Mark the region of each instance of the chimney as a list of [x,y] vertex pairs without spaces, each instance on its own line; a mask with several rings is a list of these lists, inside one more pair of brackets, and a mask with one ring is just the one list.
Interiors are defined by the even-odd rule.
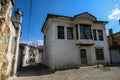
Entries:
[[111,29],[109,29],[109,45],[112,46],[113,46],[113,30]]
[[22,20],[23,12],[18,9],[14,11],[14,15],[13,20],[14,23],[16,28],[20,28],[22,24]]
[[113,34],[113,30],[111,29],[109,29],[109,35],[112,35]]

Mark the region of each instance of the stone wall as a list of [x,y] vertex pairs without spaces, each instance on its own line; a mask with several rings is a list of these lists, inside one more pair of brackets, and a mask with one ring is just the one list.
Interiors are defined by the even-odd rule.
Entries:
[[7,56],[8,47],[10,34],[10,29],[9,24],[11,20],[11,16],[12,6],[13,6],[11,1],[9,0],[6,1],[8,2],[4,5],[6,5],[6,8],[3,15],[0,14],[0,80],[6,80],[7,78],[7,73],[6,75],[7,71],[7,67],[8,63]]
[[[5,80],[6,78],[7,65],[8,63],[7,58],[6,54],[7,56],[7,51],[8,45],[9,44],[5,43],[5,39],[7,42],[7,39],[5,38],[9,37],[9,30],[7,26],[6,29],[5,28],[4,33],[0,32],[0,80]],[[7,34],[4,34],[5,33]]]

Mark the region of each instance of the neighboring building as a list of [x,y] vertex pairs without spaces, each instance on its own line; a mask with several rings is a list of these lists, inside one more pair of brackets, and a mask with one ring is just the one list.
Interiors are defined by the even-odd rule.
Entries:
[[[23,63],[24,55],[25,46],[27,46],[27,44],[21,43],[20,42],[19,47],[18,59],[18,63],[17,70],[18,70],[23,67]],[[27,50],[26,49],[26,51],[27,51]]]
[[109,32],[108,41],[110,53],[111,63],[120,63],[120,32],[114,33],[114,35],[112,29],[109,29]]
[[6,76],[9,76],[10,74],[13,75],[14,73],[14,71],[16,67],[14,67],[15,61],[17,60],[15,60],[16,58],[14,57],[18,57],[15,55],[18,53],[19,41],[20,34],[22,21],[22,15],[21,11],[17,10],[16,10],[13,18],[11,18],[12,14],[12,9],[14,4],[14,0],[0,0],[0,75],[3,75],[1,76],[0,77],[1,78],[3,78],[0,80],[6,80]]
[[[19,60],[20,58],[19,63],[20,67],[19,68],[23,66],[34,64],[39,63],[41,63],[42,55],[43,51],[43,47],[41,46],[36,47],[34,46],[29,45],[22,43],[20,43],[20,50],[19,55],[22,55],[18,57],[20,57]],[[22,57],[21,58],[21,56],[22,56]]]
[[99,63],[110,63],[110,58],[109,53],[107,40],[105,28],[105,24],[109,23],[106,21],[99,21],[92,15],[87,12],[84,13],[80,14],[73,17],[61,16],[57,15],[49,14],[48,15],[42,29],[42,31],[44,34],[44,45],[43,58],[42,62],[47,65],[52,69],[59,69],[63,68],[80,66],[85,65],[93,65]]

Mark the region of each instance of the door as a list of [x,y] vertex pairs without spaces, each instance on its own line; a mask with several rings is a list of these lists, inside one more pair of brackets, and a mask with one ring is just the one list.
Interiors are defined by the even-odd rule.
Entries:
[[120,51],[116,49],[117,50],[109,50],[111,51],[111,55],[112,63],[120,63]]
[[81,60],[81,64],[87,64],[87,63],[86,50],[85,49],[81,49],[80,52]]

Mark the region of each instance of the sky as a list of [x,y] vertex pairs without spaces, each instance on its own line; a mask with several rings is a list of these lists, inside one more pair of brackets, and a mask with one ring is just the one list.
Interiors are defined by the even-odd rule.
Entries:
[[[45,21],[46,17],[48,13],[53,14],[68,16],[72,17],[76,15],[84,12],[88,12],[98,18],[97,19],[97,20],[101,20],[110,22],[106,25],[106,32],[108,36],[108,29],[112,28],[113,29],[113,33],[119,32],[120,30],[119,22],[120,16],[120,0],[32,0],[32,5],[31,7],[33,8],[30,8],[30,2],[31,0],[15,0],[15,5],[13,9],[14,10],[18,8],[22,11],[23,11],[23,16],[22,29],[21,31],[22,33],[20,41],[22,42],[26,42],[32,44],[30,43],[36,42],[40,45],[43,45],[43,32],[42,34],[41,29]],[[29,22],[30,19],[30,23]],[[29,17],[30,15],[30,18]]]

